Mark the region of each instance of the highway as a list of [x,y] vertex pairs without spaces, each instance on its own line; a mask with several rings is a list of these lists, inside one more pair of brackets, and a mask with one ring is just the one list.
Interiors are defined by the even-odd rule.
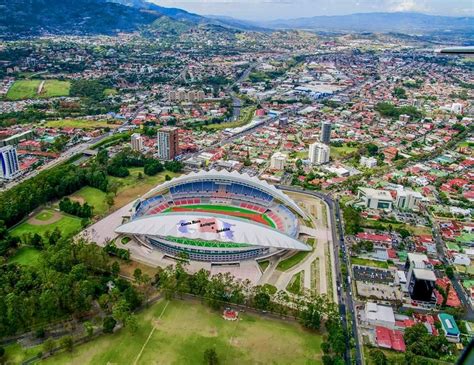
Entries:
[[[352,292],[350,278],[350,270],[344,238],[339,202],[334,200],[328,195],[292,186],[277,185],[276,187],[280,189],[309,195],[323,200],[329,208],[331,220],[331,227],[333,239],[334,259],[335,265],[339,306],[339,310],[343,327],[348,335],[346,346],[347,350],[345,356],[346,364],[352,364],[351,359],[350,346],[349,342],[351,336],[354,340],[355,344],[355,365],[363,365],[363,352],[357,326],[357,321],[354,302],[352,296]],[[351,327],[352,333],[348,334],[347,313],[351,314]],[[341,269],[341,265],[345,265],[347,270],[348,276],[343,277]],[[342,264],[340,261],[339,252],[342,252]],[[343,290],[342,283],[346,284],[346,291]]]

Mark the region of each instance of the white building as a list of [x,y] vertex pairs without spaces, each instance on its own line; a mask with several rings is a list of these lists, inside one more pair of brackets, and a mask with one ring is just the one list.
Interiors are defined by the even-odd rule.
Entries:
[[373,168],[377,166],[377,160],[373,157],[368,157],[362,156],[360,160],[360,165],[369,168]]
[[0,148],[0,178],[5,179],[11,179],[17,176],[20,170],[19,165],[16,148],[12,146],[5,146]]
[[392,196],[389,191],[382,190],[378,190],[370,188],[359,188],[358,193],[358,197],[362,204],[367,208],[373,209],[377,209],[392,210],[394,201]]
[[329,146],[322,143],[314,143],[309,146],[309,158],[311,162],[311,163],[319,165],[324,164],[329,162],[330,152],[330,148]]
[[424,196],[420,193],[412,190],[406,190],[400,189],[402,190],[397,190],[396,206],[400,209],[411,210],[415,209],[422,200]]
[[395,329],[395,318],[393,309],[389,306],[380,305],[376,303],[371,302],[367,302],[365,308],[365,319],[370,325],[375,326],[383,326],[391,329]]
[[137,151],[142,151],[143,149],[143,137],[141,137],[141,135],[137,133],[133,133],[131,137],[131,144],[132,150]]
[[270,168],[274,170],[284,170],[286,162],[288,156],[285,154],[280,152],[276,152],[276,153],[272,155],[270,164]]

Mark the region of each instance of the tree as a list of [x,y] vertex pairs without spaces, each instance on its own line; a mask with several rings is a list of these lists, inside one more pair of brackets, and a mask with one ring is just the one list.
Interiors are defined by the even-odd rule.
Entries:
[[94,332],[94,328],[91,322],[87,321],[85,322],[84,323],[84,328],[88,337],[92,337],[92,336]]
[[52,338],[48,338],[43,344],[43,351],[48,354],[51,354],[55,347],[55,342]]
[[209,365],[218,365],[219,363],[217,354],[214,348],[209,348],[204,351],[204,362]]
[[308,303],[306,307],[302,311],[300,314],[300,320],[303,326],[310,329],[315,330],[319,330],[322,320],[322,314],[321,307],[314,303]]
[[374,365],[386,365],[388,364],[388,360],[386,356],[381,350],[377,349],[371,349],[369,354],[371,359],[372,360]]
[[145,162],[144,169],[144,173],[149,176],[153,176],[160,172],[164,170],[163,165],[158,161],[153,159],[149,159]]
[[445,271],[447,276],[451,279],[454,278],[454,270],[452,266],[447,266]]
[[117,277],[120,271],[120,266],[118,262],[116,261],[114,261],[111,266],[111,271],[113,275],[113,276]]
[[72,352],[74,347],[74,341],[72,337],[73,336],[66,336],[60,339],[60,346],[64,347],[65,351],[70,352]]
[[111,194],[107,194],[106,197],[106,202],[109,207],[109,208],[113,206],[115,202],[114,201],[114,196]]
[[113,331],[117,323],[117,322],[113,317],[109,316],[108,316],[104,318],[103,323],[103,332],[106,333],[113,333]]
[[256,308],[262,310],[269,310],[271,305],[271,298],[270,296],[264,288],[260,286],[259,285],[256,289],[257,292],[254,297],[253,301]]

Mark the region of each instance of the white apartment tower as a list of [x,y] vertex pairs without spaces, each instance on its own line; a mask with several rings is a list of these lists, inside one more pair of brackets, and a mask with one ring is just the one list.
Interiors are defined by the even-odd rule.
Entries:
[[140,134],[136,133],[133,133],[131,137],[131,146],[132,150],[137,151],[142,151],[143,149],[143,138]]
[[309,158],[311,162],[311,163],[319,165],[325,164],[329,162],[330,154],[330,148],[328,145],[321,143],[314,143],[309,146]]

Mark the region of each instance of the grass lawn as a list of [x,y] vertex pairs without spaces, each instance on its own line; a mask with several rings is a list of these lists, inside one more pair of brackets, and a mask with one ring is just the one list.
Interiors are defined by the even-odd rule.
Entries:
[[37,266],[39,262],[39,260],[41,256],[41,252],[35,248],[31,247],[22,247],[18,249],[18,250],[15,254],[15,255],[10,258],[9,263],[16,263],[22,265]]
[[52,97],[65,96],[69,95],[70,87],[70,81],[49,80],[45,80],[43,87],[40,93],[38,94],[40,83],[41,85],[42,80],[36,79],[33,80],[21,80],[15,81],[6,94],[6,98],[9,100],[34,99],[39,98],[48,98]]
[[357,151],[357,148],[355,147],[350,147],[346,145],[341,146],[343,147],[337,147],[331,146],[330,149],[330,153],[333,158],[341,158],[350,153]]
[[295,294],[301,294],[301,291],[303,287],[302,283],[303,277],[303,271],[300,271],[292,277],[286,289],[289,292]]
[[269,261],[267,260],[263,260],[265,261],[259,261],[258,263],[262,272],[264,272],[269,265]]
[[50,80],[46,80],[42,91],[39,95],[39,97],[44,98],[64,96],[68,96],[70,92],[70,86],[71,86],[69,81]]
[[354,265],[358,265],[375,267],[377,268],[388,269],[389,265],[387,262],[368,259],[356,257],[351,257],[351,263]]
[[310,252],[299,251],[290,257],[286,259],[283,260],[278,264],[277,269],[281,271],[284,271],[288,270],[301,262]]
[[106,120],[96,120],[74,119],[60,119],[62,120],[47,121],[45,126],[49,128],[69,128],[88,129],[107,128],[105,127],[114,128],[118,128],[119,124],[110,123]]
[[212,124],[204,126],[204,129],[209,130],[222,130],[228,128],[235,128],[243,126],[251,122],[253,117],[256,110],[256,108],[254,107],[246,107],[241,110],[241,114],[239,120],[232,122],[222,123],[216,124]]
[[175,300],[170,302],[162,301],[157,303],[137,316],[138,328],[135,333],[131,333],[125,328],[111,335],[105,335],[96,340],[76,348],[72,353],[61,353],[41,363],[54,365],[67,364],[174,364],[205,364],[203,354],[206,349],[215,348],[220,364],[238,365],[255,364],[321,364],[321,335],[303,330],[299,324],[267,319],[245,313],[240,315],[240,320],[234,322],[222,320],[221,313],[211,310],[202,304]]
[[[11,234],[19,237],[26,233],[37,233],[42,236],[48,231],[53,231],[56,227],[59,228],[63,236],[70,236],[78,232],[81,228],[81,219],[70,215],[66,215],[60,212],[61,218],[53,223],[49,224],[44,224],[40,225],[32,224],[26,221],[16,226],[11,230]],[[35,216],[42,215],[40,216],[44,217],[45,209]],[[45,210],[47,211],[52,212],[51,210]]]
[[[136,168],[129,168],[130,174],[129,176],[125,178],[109,177],[109,181],[118,183],[120,187],[119,187],[117,195],[114,199],[115,203],[113,208],[120,208],[142,195],[146,193],[157,185],[165,181],[165,176],[176,177],[180,175],[179,173],[175,173],[168,171],[164,171],[154,176],[148,176],[143,173],[143,167],[138,167]],[[141,180],[137,177],[140,172],[143,178]]]
[[[108,211],[108,206],[106,202],[106,193],[98,189],[91,187],[87,186],[80,189],[69,197],[73,199],[77,198],[86,202],[90,205],[94,207],[94,215],[102,215]],[[81,205],[83,202],[81,201]]]
[[38,354],[42,349],[42,345],[29,348],[24,348],[19,344],[16,343],[5,346],[5,357],[7,361],[6,363],[11,364],[21,364],[28,359]]
[[37,214],[35,218],[42,221],[47,221],[53,217],[54,213],[50,210],[44,210]]

